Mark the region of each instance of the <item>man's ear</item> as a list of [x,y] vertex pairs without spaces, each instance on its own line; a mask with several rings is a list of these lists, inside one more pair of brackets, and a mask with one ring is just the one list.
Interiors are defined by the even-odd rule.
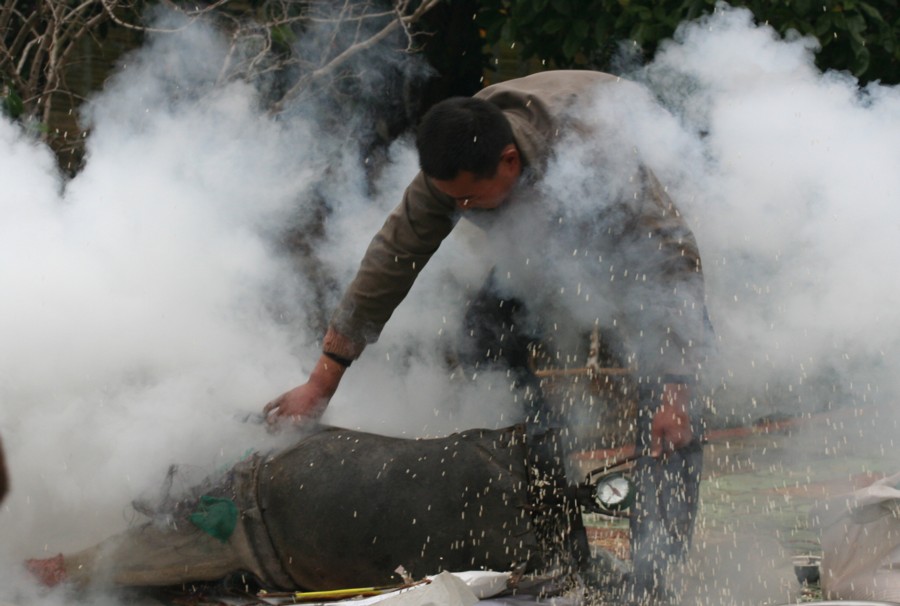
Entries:
[[511,143],[504,148],[501,153],[500,162],[505,166],[512,169],[517,174],[519,174],[521,170],[521,159],[519,151],[515,145]]

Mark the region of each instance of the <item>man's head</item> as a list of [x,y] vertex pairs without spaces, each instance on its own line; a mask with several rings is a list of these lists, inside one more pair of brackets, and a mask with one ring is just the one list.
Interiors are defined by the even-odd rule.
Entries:
[[500,109],[494,105],[480,99],[456,97],[440,102],[431,108],[422,119],[417,134],[417,146],[422,171],[429,177],[436,188],[455,199],[460,208],[496,208],[506,199],[521,173],[521,159],[508,121]]

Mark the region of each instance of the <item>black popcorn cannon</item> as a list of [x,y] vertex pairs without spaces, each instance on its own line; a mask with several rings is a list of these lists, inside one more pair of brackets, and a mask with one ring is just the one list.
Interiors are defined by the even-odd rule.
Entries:
[[291,447],[269,454],[254,453],[217,478],[210,478],[185,495],[147,513],[151,519],[84,551],[26,562],[32,573],[49,586],[65,581],[80,587],[115,586],[158,587],[250,576],[257,587],[269,590],[313,591],[396,584],[398,566],[417,579],[445,571],[493,570],[513,572],[512,578],[560,579],[577,572],[593,571],[581,518],[581,502],[588,498],[585,486],[567,485],[553,432],[534,438],[521,425],[495,430],[476,429],[435,439],[401,439],[333,427],[321,427]]

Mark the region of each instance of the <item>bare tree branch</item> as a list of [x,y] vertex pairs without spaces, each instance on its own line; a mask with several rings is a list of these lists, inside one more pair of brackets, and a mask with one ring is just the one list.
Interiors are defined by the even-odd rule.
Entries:
[[[383,44],[400,30],[406,35],[405,51],[414,50],[415,24],[442,0],[265,0],[249,11],[246,1],[216,0],[191,8],[170,0],[154,0],[184,19],[174,27],[143,23],[140,9],[147,0],[0,0],[0,77],[8,89],[0,88],[0,101],[13,90],[22,101],[25,118],[49,124],[60,108],[69,114],[90,91],[73,89],[66,80],[86,40],[102,41],[100,32],[107,29],[167,36],[182,31],[201,21],[211,23],[226,34],[231,43],[218,71],[217,83],[241,78],[251,83],[267,82],[274,73],[286,91],[271,105],[271,112],[278,113],[304,95],[327,89],[331,95],[345,94],[347,80],[361,76],[348,69],[352,59]],[[78,145],[81,137],[71,137],[63,128],[59,145],[68,148]],[[51,143],[56,129],[42,129],[44,139]]]
[[375,46],[389,36],[393,31],[402,26],[408,34],[410,27],[417,22],[430,10],[439,4],[443,0],[424,0],[411,14],[405,14],[410,0],[398,0],[395,6],[394,18],[373,35],[366,39],[355,43],[346,48],[332,59],[320,67],[303,76],[272,106],[271,113],[278,113],[284,110],[285,106],[302,92],[313,84],[331,75],[353,57]]

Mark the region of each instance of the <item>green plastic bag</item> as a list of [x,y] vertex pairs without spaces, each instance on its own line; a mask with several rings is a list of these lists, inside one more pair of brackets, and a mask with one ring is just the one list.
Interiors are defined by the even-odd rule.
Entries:
[[233,500],[202,495],[196,510],[190,516],[190,521],[209,535],[223,542],[227,541],[233,533],[236,527],[239,513],[236,505]]

